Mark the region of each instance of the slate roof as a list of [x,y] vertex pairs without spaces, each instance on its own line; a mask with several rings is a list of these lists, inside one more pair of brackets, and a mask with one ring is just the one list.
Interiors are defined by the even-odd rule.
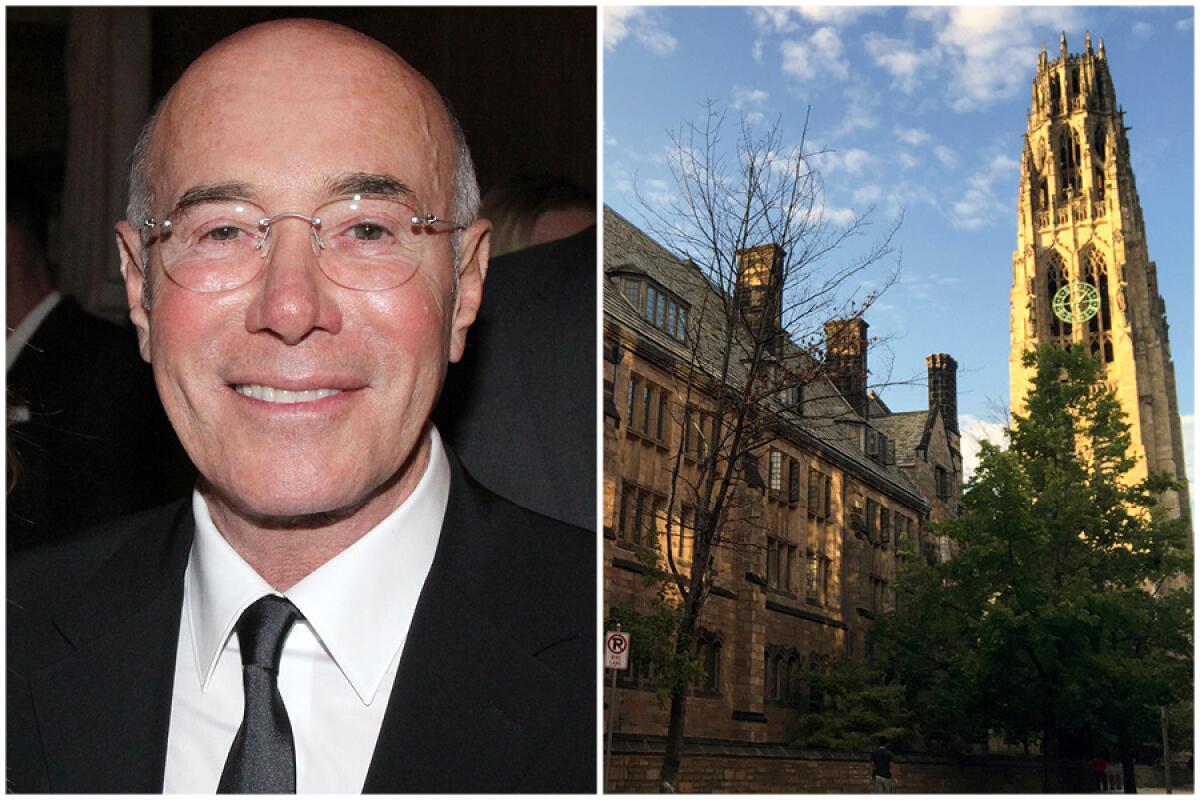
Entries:
[[873,426],[895,442],[896,460],[898,466],[910,466],[916,463],[916,451],[927,446],[935,415],[926,410],[903,412],[894,412],[889,415],[871,419]]
[[[696,343],[695,356],[699,367],[712,378],[720,374],[726,328],[723,294],[690,262],[671,253],[606,205],[604,209],[604,312],[606,322],[635,332],[639,338],[668,356],[686,363],[692,355],[690,348],[649,323],[619,290],[614,277],[624,273],[643,274],[677,295],[689,305],[688,337]],[[827,378],[804,385],[804,415],[795,414],[776,405],[775,411],[787,427],[786,437],[812,447],[883,492],[902,495],[919,510],[927,506],[918,488],[896,465],[882,466],[866,456],[855,439],[849,439],[847,422],[864,422]],[[789,342],[786,356],[803,357],[799,348]],[[739,385],[739,376],[733,375],[729,384]]]

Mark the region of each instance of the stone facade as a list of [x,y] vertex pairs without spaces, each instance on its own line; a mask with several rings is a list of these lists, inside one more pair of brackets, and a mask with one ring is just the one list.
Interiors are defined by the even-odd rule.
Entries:
[[[757,452],[747,480],[735,490],[723,536],[734,546],[719,548],[713,568],[713,587],[701,614],[701,651],[709,677],[691,690],[686,713],[687,739],[749,743],[785,742],[797,712],[785,701],[796,694],[807,698],[804,675],[843,655],[868,656],[875,615],[892,607],[897,561],[918,553],[935,503],[955,510],[961,483],[961,459],[957,457],[957,433],[946,429],[940,408],[918,412],[926,435],[900,446],[871,417],[886,412],[879,398],[866,397],[866,323],[852,321],[834,328],[850,330],[857,347],[854,357],[839,360],[840,384],[864,395],[852,401],[825,377],[798,388],[788,401],[772,407],[774,437]],[[684,483],[696,480],[695,451],[707,446],[715,388],[704,366],[714,362],[722,322],[702,319],[700,308],[713,303],[717,291],[690,262],[674,256],[608,208],[604,231],[605,299],[604,338],[604,593],[608,612],[625,602],[645,607],[654,593],[642,580],[648,548],[664,561],[667,521],[673,529],[672,556],[684,566],[691,562],[686,493],[672,503],[671,469],[678,459]],[[668,711],[656,702],[654,675],[637,665],[619,678],[613,731],[625,734],[664,735]],[[954,473],[944,502],[921,488],[927,481],[897,464],[930,457]],[[831,335],[831,351],[845,342]],[[943,405],[948,384],[940,383]]]
[[[1131,164],[1123,110],[1117,103],[1103,43],[1094,52],[1089,34],[1083,54],[1070,55],[1063,35],[1058,59],[1050,61],[1043,47],[1033,82],[1031,106],[1022,157],[1018,207],[1018,245],[1013,257],[1014,279],[1011,294],[1010,396],[1014,413],[1021,411],[1032,374],[1021,362],[1022,353],[1043,343],[1083,343],[1104,362],[1107,380],[1128,416],[1137,463],[1131,478],[1138,481],[1150,470],[1165,472],[1186,485],[1183,445],[1164,301],[1158,290],[1155,263],[1149,257],[1143,218]],[[1096,314],[1085,321],[1064,321],[1053,310],[1054,296],[1069,283],[1088,283],[1098,294]],[[1167,492],[1161,500],[1171,514],[1190,520],[1187,490]]]

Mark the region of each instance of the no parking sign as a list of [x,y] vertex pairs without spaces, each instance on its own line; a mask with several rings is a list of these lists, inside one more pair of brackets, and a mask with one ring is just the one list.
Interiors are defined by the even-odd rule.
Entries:
[[624,670],[628,668],[630,638],[627,633],[616,631],[611,631],[606,633],[604,650],[605,668]]

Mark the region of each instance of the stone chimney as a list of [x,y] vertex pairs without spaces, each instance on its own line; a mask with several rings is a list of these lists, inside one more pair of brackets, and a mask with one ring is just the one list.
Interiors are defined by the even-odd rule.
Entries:
[[948,430],[958,434],[956,374],[958,364],[950,355],[941,353],[927,355],[929,409],[940,408]]
[[840,320],[830,320],[825,323],[826,343],[826,366],[830,379],[858,415],[866,419],[868,414],[867,375],[868,322],[860,318]]
[[776,244],[762,244],[735,252],[737,270],[736,297],[739,309],[753,330],[757,330],[759,322],[764,314],[770,315],[768,326],[764,331],[770,335],[782,329],[782,300],[784,250]]

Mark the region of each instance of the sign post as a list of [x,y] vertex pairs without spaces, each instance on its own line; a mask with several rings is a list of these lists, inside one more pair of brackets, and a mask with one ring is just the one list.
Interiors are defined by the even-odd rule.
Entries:
[[614,720],[617,697],[617,672],[628,668],[630,638],[628,634],[621,632],[619,623],[617,623],[616,630],[607,632],[604,643],[604,668],[611,670],[612,678],[610,694],[608,727],[604,770],[603,787],[602,791],[609,791],[608,779],[609,765],[611,758]]

